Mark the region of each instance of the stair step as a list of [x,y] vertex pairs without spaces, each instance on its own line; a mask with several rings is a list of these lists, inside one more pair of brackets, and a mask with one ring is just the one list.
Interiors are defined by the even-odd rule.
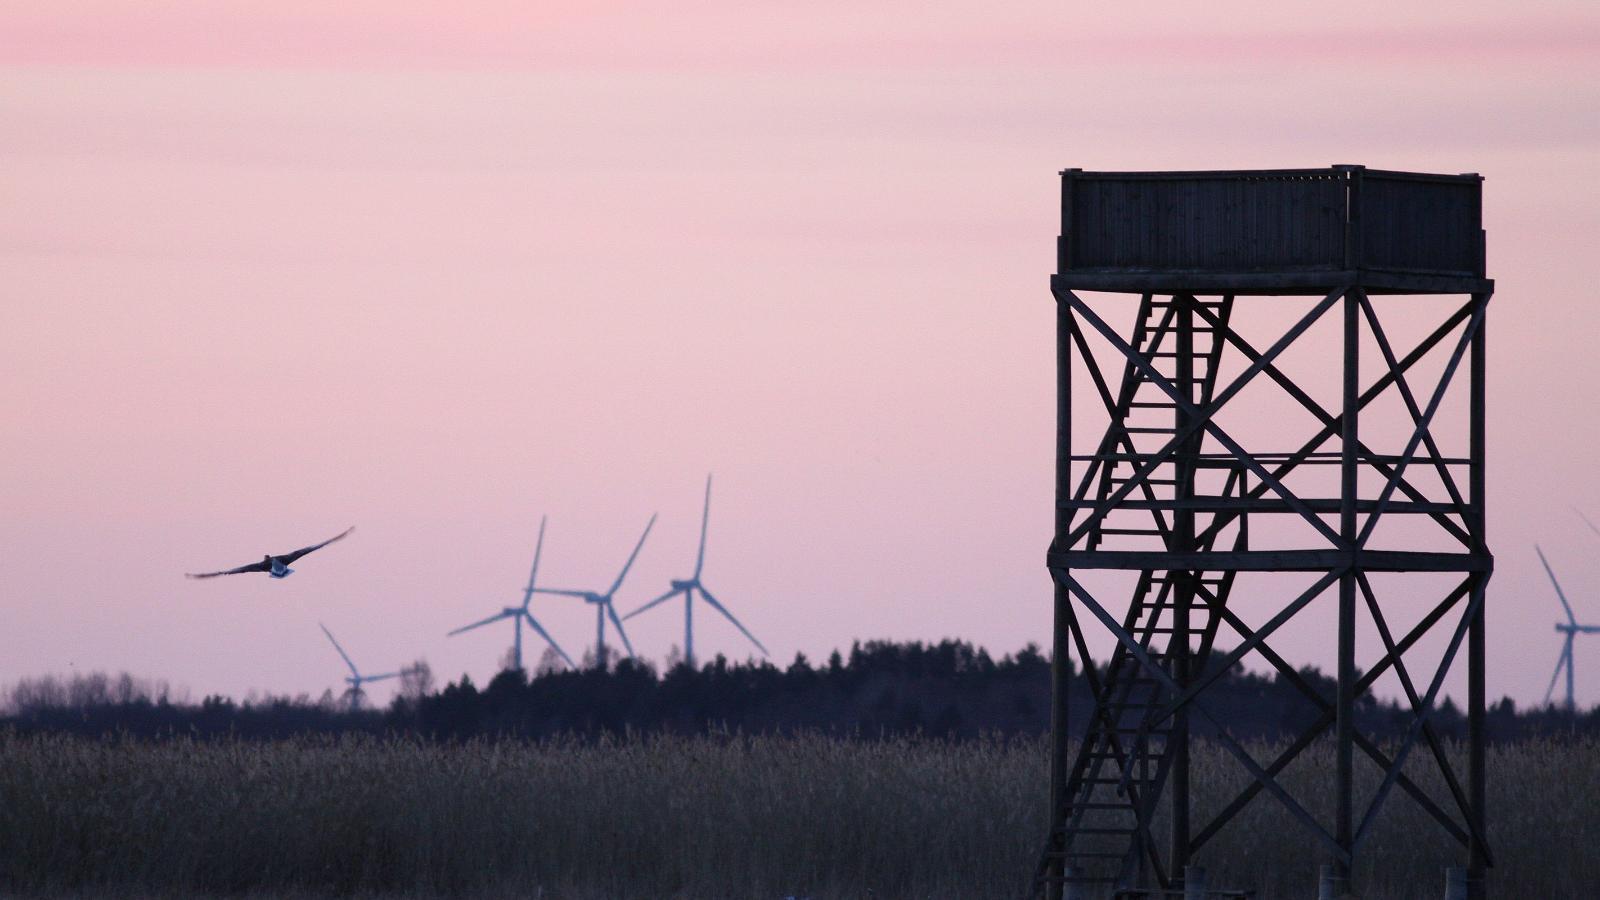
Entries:
[[[1112,894],[1112,900],[1182,900],[1186,895],[1181,887],[1129,887]],[[1227,887],[1211,887],[1204,894],[1212,900],[1250,900],[1257,894],[1253,890],[1231,889]],[[1172,884],[1182,884],[1178,880]]]
[[[1135,658],[1130,656],[1121,670],[1114,670],[1113,674],[1120,676],[1137,677],[1142,677],[1148,672],[1148,668],[1142,664]],[[1145,630],[1145,626],[1135,626],[1134,635],[1136,637]],[[1152,622],[1145,625],[1154,626]],[[1149,648],[1152,652],[1156,648]]]
[[1094,802],[1092,803],[1074,803],[1070,804],[1070,809],[1093,810],[1120,810],[1130,812],[1137,812],[1131,804],[1125,803]]
[[1164,705],[1155,695],[1135,700],[1124,701],[1110,700],[1100,706],[1101,711],[1109,713],[1114,710],[1119,710],[1122,712],[1112,718],[1118,718],[1130,711],[1147,711],[1161,709]]
[[1109,759],[1124,760],[1128,758],[1128,753],[1106,750],[1108,751],[1092,751],[1087,754],[1087,758],[1094,759]]
[[1176,434],[1176,428],[1172,427],[1127,427],[1123,430],[1130,434]]
[[[1055,860],[1081,858],[1094,858],[1117,859],[1125,858],[1126,854],[1107,855],[1088,852],[1077,852],[1070,850],[1047,850],[1041,855],[1044,860]],[[1106,876],[1092,876],[1085,874],[1080,877],[1086,880],[1097,878],[1107,881],[1112,880]]]
[[[1148,752],[1151,748],[1145,747],[1144,751],[1135,756],[1131,750],[1121,755],[1113,754],[1100,754],[1098,758],[1116,762],[1122,770],[1126,770],[1135,765],[1156,762],[1161,754]],[[1121,771],[1114,780],[1121,784]],[[1132,779],[1132,781],[1137,782],[1141,779]]]

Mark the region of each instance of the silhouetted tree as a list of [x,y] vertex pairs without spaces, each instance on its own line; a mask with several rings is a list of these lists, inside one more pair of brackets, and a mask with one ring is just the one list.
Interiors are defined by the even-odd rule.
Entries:
[[[783,669],[764,661],[733,663],[719,654],[698,671],[680,663],[661,672],[639,660],[620,658],[607,670],[546,665],[549,653],[534,674],[504,669],[481,690],[466,676],[435,690],[425,661],[407,668],[398,695],[387,710],[353,710],[326,691],[320,699],[250,695],[242,702],[210,694],[198,704],[173,703],[165,683],[100,674],[22,679],[4,692],[5,712],[0,728],[98,735],[282,738],[291,735],[350,731],[407,734],[446,740],[477,736],[532,737],[650,732],[697,733],[723,729],[750,733],[821,729],[842,735],[923,734],[952,739],[984,734],[1040,734],[1048,728],[1050,664],[1034,644],[995,660],[969,643],[949,640],[936,643],[855,642],[847,658],[836,650],[824,668],[814,668],[802,653]],[[1232,670],[1209,689],[1208,705],[1237,737],[1277,737],[1306,727],[1321,713],[1294,682],[1331,699],[1334,680],[1308,666],[1291,677]],[[1487,719],[1492,739],[1600,732],[1600,709],[1571,714],[1548,705],[1521,711],[1507,698],[1489,708]],[[1358,726],[1368,735],[1397,737],[1411,725],[1410,707],[1369,698],[1357,706]],[[1429,719],[1447,738],[1464,736],[1465,717],[1452,700],[1442,700]],[[1082,678],[1071,679],[1073,723],[1080,729],[1089,717],[1090,701]]]

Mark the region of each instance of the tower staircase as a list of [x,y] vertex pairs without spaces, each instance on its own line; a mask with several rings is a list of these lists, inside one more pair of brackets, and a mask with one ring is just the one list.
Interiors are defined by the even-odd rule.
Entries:
[[[1157,842],[1154,821],[1179,741],[1172,739],[1184,713],[1170,709],[1174,693],[1119,641],[1102,672],[1083,667],[1093,700],[1091,714],[1035,872],[1033,895],[1044,895],[1052,883],[1082,886],[1072,896],[1100,897],[1148,886],[1171,890],[1180,874],[1170,870]],[[1171,397],[1131,360],[1125,364],[1110,425],[1093,459],[1088,477],[1101,504],[1121,492],[1121,500],[1085,535],[1087,549],[1157,549],[1173,552],[1207,551],[1218,538],[1213,528],[1197,543],[1196,509],[1207,501],[1241,496],[1245,490],[1245,470],[1222,453],[1209,458],[1201,453],[1203,431],[1197,430],[1158,465],[1149,465],[1184,428],[1188,419]],[[1181,685],[1200,673],[1208,657],[1234,580],[1234,572],[1142,570],[1121,624],[1152,663]],[[1142,299],[1130,346],[1196,407],[1205,408],[1213,398],[1222,343],[1215,331],[1227,325],[1233,298],[1205,302],[1185,295],[1158,299],[1147,293]],[[1211,485],[1221,469],[1221,488],[1208,497],[1197,492],[1197,473],[1207,469]],[[1240,515],[1232,549],[1245,550],[1248,528]]]

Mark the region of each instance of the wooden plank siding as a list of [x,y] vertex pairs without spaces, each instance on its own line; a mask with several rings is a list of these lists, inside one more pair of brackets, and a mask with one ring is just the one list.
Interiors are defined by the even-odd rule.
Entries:
[[1480,275],[1484,272],[1481,256],[1481,181],[1442,182],[1368,171],[1362,185],[1364,209],[1363,248],[1368,267],[1396,271]]
[[1062,230],[1058,244],[1059,273],[1132,272],[1238,273],[1347,271],[1353,267],[1373,271],[1482,278],[1481,179],[1475,175],[1442,176],[1344,166],[1319,169],[1200,172],[1062,172]]

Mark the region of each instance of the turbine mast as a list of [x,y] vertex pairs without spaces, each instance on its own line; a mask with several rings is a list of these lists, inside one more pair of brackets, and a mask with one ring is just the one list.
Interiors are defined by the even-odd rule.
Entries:
[[684,618],[685,626],[685,662],[691,670],[696,670],[693,639],[693,601],[695,588],[692,586],[685,590]]
[[1574,684],[1575,686],[1575,654],[1573,645],[1575,637],[1574,632],[1569,632],[1567,636],[1567,648],[1566,659],[1567,663],[1566,676],[1566,708],[1569,715],[1576,713]]
[[519,615],[513,617],[514,621],[514,666],[519,671],[525,671],[523,665],[522,636],[522,617]]

